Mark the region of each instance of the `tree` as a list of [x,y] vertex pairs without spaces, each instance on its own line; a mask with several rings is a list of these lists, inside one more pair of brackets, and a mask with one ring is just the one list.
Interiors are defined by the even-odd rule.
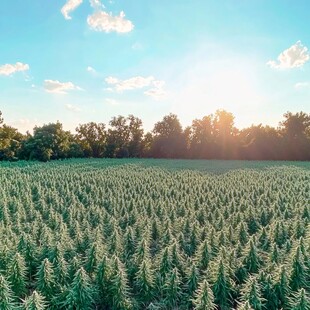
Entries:
[[103,157],[105,151],[107,134],[105,128],[105,124],[101,123],[90,122],[85,124],[80,124],[76,129],[77,135],[76,133],[76,138],[83,151],[85,157],[94,157],[96,158]]
[[310,160],[310,136],[308,135],[310,131],[310,115],[303,112],[295,113],[288,112],[284,114],[285,121],[280,122],[284,138],[285,148],[285,159],[298,160]]
[[129,138],[128,147],[129,157],[141,157],[141,156],[143,152],[143,146],[142,141],[144,133],[144,131],[142,127],[142,120],[138,118],[133,115],[129,115],[127,118],[128,123],[129,122],[128,126],[129,132]]
[[215,140],[217,147],[217,154],[218,158],[228,159],[229,158],[236,158],[238,149],[235,137],[236,133],[236,130],[234,126],[234,118],[233,114],[224,110],[217,110],[214,116],[213,121],[213,132]]
[[18,130],[10,126],[8,126],[4,124],[0,129],[0,160],[17,160],[22,144],[23,139],[24,141],[24,137],[20,132],[19,134]]
[[153,130],[154,138],[152,149],[152,156],[156,157],[173,158],[179,158],[183,156],[186,149],[186,142],[180,122],[176,114],[171,114],[164,116],[162,121],[156,123]]
[[196,158],[203,159],[213,158],[214,154],[213,136],[212,127],[212,115],[208,115],[210,116],[205,116],[201,119],[197,119],[193,120],[191,127],[189,128],[190,134],[190,154],[192,158]]
[[239,138],[242,146],[240,156],[245,159],[273,160],[279,159],[283,159],[282,150],[282,143],[281,136],[278,131],[274,128],[269,126],[262,126],[262,124],[257,125],[252,125],[251,127],[241,130]]
[[145,157],[151,157],[152,153],[152,149],[154,141],[154,138],[152,133],[151,132],[147,132],[144,136],[142,142],[142,156]]
[[296,113],[294,114],[291,112],[287,112],[283,115],[285,119],[285,120],[279,123],[281,125],[285,135],[290,139],[294,139],[302,137],[306,135],[306,131],[310,126],[310,115],[303,112]]
[[72,138],[70,132],[64,131],[61,123],[57,122],[58,123],[51,123],[47,125],[43,125],[42,127],[35,127],[33,136],[30,137],[26,140],[22,151],[25,158],[23,159],[34,159],[42,161],[48,161],[52,159],[59,159],[66,158],[70,147],[70,139]]
[[109,123],[110,127],[107,133],[107,140],[106,157],[116,157],[120,158],[129,156],[128,149],[129,139],[130,135],[129,126],[127,123],[127,119],[123,116],[119,115],[118,117],[113,117]]

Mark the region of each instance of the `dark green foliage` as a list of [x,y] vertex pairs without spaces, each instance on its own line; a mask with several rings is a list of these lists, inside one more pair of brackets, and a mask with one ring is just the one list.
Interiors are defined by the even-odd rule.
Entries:
[[86,160],[72,160],[47,163],[0,163],[0,274],[3,278],[1,291],[2,301],[16,310],[25,307],[24,299],[32,308],[36,304],[52,310],[60,309],[94,309],[111,310],[178,309],[182,310],[214,308],[223,309],[277,309],[290,310],[292,302],[301,299],[300,291],[304,288],[306,298],[309,293],[310,266],[309,225],[305,208],[309,202],[309,163],[287,163],[279,168],[279,163],[244,162],[135,160],[114,160],[91,159]]
[[244,302],[248,301],[251,307],[255,310],[262,310],[263,306],[264,300],[261,295],[261,288],[256,279],[251,277],[247,280],[247,281],[242,290],[241,298]]
[[195,260],[197,265],[200,270],[206,270],[208,267],[209,263],[211,259],[211,255],[209,245],[207,240],[204,240],[200,245],[195,256]]
[[130,295],[130,289],[128,285],[128,281],[125,269],[123,265],[117,257],[114,258],[111,269],[112,274],[111,275],[110,282],[109,293],[112,297],[110,301],[113,310],[125,310],[132,309],[132,301]]
[[43,310],[47,309],[47,307],[43,297],[37,291],[33,291],[33,293],[28,297],[24,300],[23,304],[22,309],[27,310]]
[[245,253],[244,252],[244,257],[243,264],[246,270],[250,273],[257,273],[262,263],[262,261],[261,257],[258,252],[257,248],[254,243],[253,240],[250,240]]
[[192,264],[189,275],[188,276],[186,284],[186,288],[188,295],[188,300],[191,302],[192,299],[195,291],[197,290],[199,282],[200,277],[199,276],[199,271],[195,264]]
[[[213,114],[193,120],[191,125],[183,129],[177,115],[171,113],[155,124],[152,132],[144,133],[142,120],[131,114],[126,117],[120,115],[111,119],[108,127],[102,123],[91,122],[77,126],[75,134],[64,130],[61,122],[51,123],[33,127],[33,134],[22,135],[17,129],[3,123],[2,113],[0,117],[0,160],[15,161],[21,159],[46,161],[57,159],[86,157],[99,158],[139,158],[143,157],[162,158],[223,159],[290,160],[310,160],[310,115],[303,112],[294,113],[288,112],[284,114],[284,121],[280,122],[278,128],[259,125],[238,130],[234,125],[234,115],[226,110],[218,110]],[[270,221],[270,217],[265,214],[256,217],[254,209],[250,208],[245,219],[246,226],[250,235],[255,234],[260,228],[260,224],[265,227]],[[303,236],[303,224],[297,222],[296,231],[297,236]],[[284,218],[288,220],[289,212],[283,206]],[[219,221],[218,230],[223,223]],[[195,245],[191,251],[195,250]]]
[[44,259],[39,269],[37,276],[37,290],[44,296],[46,300],[50,301],[55,295],[56,289],[56,281],[52,264],[50,263],[48,259]]
[[109,294],[108,290],[110,286],[110,277],[111,273],[108,258],[104,255],[99,265],[96,274],[95,280],[98,292],[98,303],[103,307],[108,305],[109,304],[108,300]]
[[293,310],[309,310],[310,308],[310,299],[305,289],[302,289],[295,293],[294,293],[291,299],[290,304],[290,309]]
[[213,293],[207,281],[203,280],[199,285],[199,286],[195,294],[195,296],[193,302],[195,308],[193,309],[200,310],[211,310],[216,309],[216,306],[214,302],[214,298]]
[[290,294],[289,280],[285,269],[282,265],[281,270],[278,271],[278,277],[275,284],[275,293],[278,304],[280,308],[286,308],[288,304],[288,298]]
[[169,275],[167,275],[163,290],[164,292],[165,303],[168,307],[169,308],[177,307],[182,299],[182,290],[180,277],[177,268],[174,268]]
[[239,228],[239,241],[242,246],[245,246],[247,244],[249,236],[248,235],[247,231],[245,227],[245,225],[242,221]]
[[247,301],[243,303],[240,303],[237,308],[237,310],[254,310],[251,306],[249,302]]
[[266,278],[264,274],[264,278],[261,281],[261,290],[262,296],[265,301],[265,305],[264,305],[266,309],[275,310],[279,308],[280,300],[279,302],[278,297],[276,293],[274,284],[270,275],[267,275]]
[[25,295],[26,291],[26,264],[24,258],[18,253],[16,253],[12,258],[8,266],[8,279],[12,286],[12,289],[14,293],[17,297],[22,297]]
[[220,307],[221,310],[227,310],[231,308],[232,300],[232,292],[233,288],[229,276],[225,269],[228,268],[224,266],[223,260],[220,260],[220,263],[219,263],[217,272],[215,282],[213,285],[213,289],[214,299],[215,304]]
[[290,275],[290,281],[289,279],[290,288],[294,291],[296,291],[302,288],[306,288],[308,287],[307,280],[307,268],[304,262],[304,257],[301,251],[300,245],[299,247],[298,245],[293,256],[291,264]]
[[69,310],[82,310],[93,309],[92,304],[93,306],[95,292],[94,289],[91,285],[90,279],[83,268],[80,268],[76,273],[74,277],[73,281],[67,292],[64,302],[62,306]]
[[3,310],[12,310],[16,309],[16,305],[14,302],[14,298],[12,290],[9,283],[8,282],[1,274],[0,276],[0,309]]
[[151,261],[148,259],[144,259],[141,263],[136,274],[135,283],[136,291],[140,301],[142,305],[146,305],[151,301],[154,294],[155,283],[155,279],[153,269],[152,271]]

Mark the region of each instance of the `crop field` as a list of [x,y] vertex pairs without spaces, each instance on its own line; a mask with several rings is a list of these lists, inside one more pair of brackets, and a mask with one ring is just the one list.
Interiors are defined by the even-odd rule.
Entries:
[[114,310],[137,309],[220,309],[310,309],[310,232],[308,228],[310,217],[310,162],[270,162],[128,159],[85,159],[40,163],[30,162],[0,163],[0,310],[15,309],[109,309]]

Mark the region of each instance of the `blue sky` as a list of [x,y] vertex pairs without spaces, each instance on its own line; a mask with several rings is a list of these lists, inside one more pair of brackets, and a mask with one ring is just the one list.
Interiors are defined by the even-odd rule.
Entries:
[[93,121],[108,123],[112,116],[133,114],[143,119],[146,130],[152,129],[154,123],[170,112],[176,113],[184,126],[190,124],[192,120],[214,112],[218,109],[225,109],[234,113],[236,125],[242,127],[260,123],[276,126],[286,111],[301,111],[310,112],[310,57],[308,47],[310,47],[310,4],[308,0],[291,1],[285,0],[226,0],[221,1],[201,0],[186,1],[180,0],[112,0],[55,0],[51,1],[33,0],[4,0],[0,6],[0,108],[7,122],[23,131],[48,122],[61,121],[66,129],[73,130],[78,124]]

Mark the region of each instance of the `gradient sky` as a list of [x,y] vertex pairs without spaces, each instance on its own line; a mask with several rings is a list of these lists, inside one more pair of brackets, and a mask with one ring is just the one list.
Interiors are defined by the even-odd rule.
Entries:
[[310,57],[307,49],[310,45],[310,0],[251,0],[191,0],[155,0],[90,0],[3,0],[0,5],[0,108],[7,123],[24,131],[38,125],[59,120],[66,129],[73,130],[80,123],[91,121],[108,123],[112,116],[133,114],[144,120],[144,127],[148,130],[165,115],[172,112],[178,115],[183,125],[189,125],[193,119],[212,113],[217,109],[226,109],[234,114],[236,125],[240,128],[260,123],[276,126],[286,111],[299,112],[310,112]]

